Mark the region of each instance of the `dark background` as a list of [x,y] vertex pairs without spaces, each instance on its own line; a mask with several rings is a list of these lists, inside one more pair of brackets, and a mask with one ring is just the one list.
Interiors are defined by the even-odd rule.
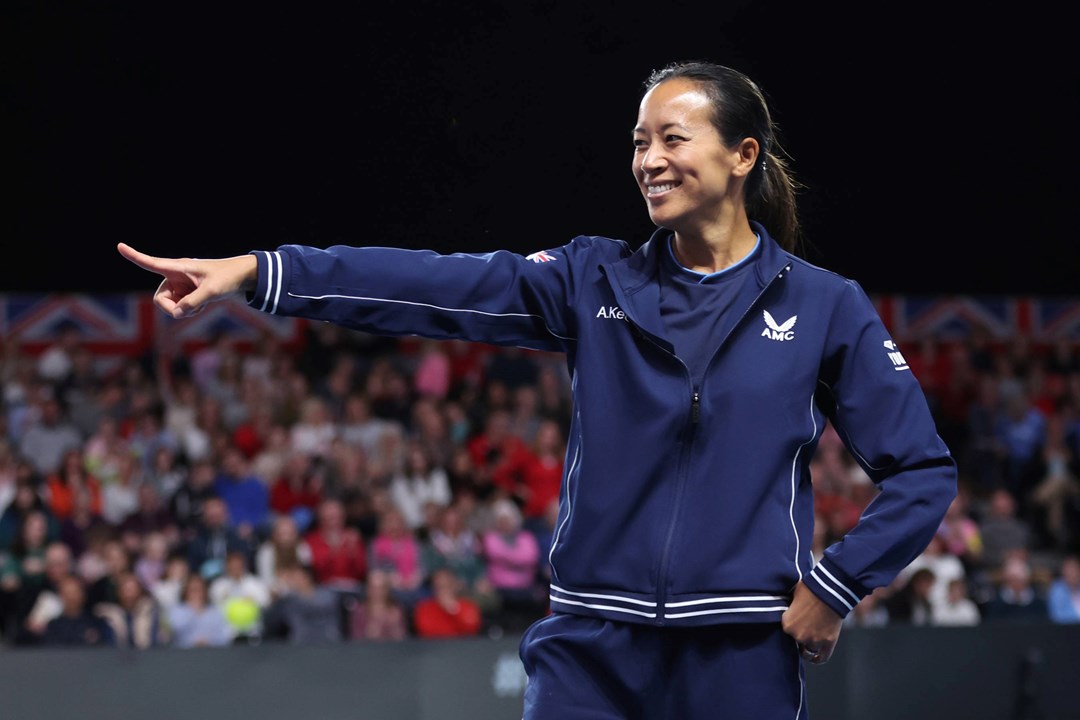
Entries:
[[721,2],[692,4],[540,1],[276,4],[39,1],[6,2],[0,25],[5,150],[0,292],[67,290],[104,291],[151,290],[158,279],[123,260],[114,249],[118,240],[157,255],[219,257],[287,242],[381,244],[452,251],[537,250],[564,243],[577,234],[602,234],[641,243],[653,230],[630,172],[631,136],[642,81],[651,70],[675,59],[712,59],[744,70],[763,85],[804,192],[801,204],[811,259],[859,280],[870,292],[1068,295],[1076,292],[1078,74],[1071,20],[1031,3],[957,13],[944,4]]

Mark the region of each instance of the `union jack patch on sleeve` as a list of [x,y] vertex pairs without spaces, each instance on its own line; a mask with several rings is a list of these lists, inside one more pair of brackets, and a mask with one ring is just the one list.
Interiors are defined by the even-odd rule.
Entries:
[[530,260],[535,263],[547,262],[556,260],[556,257],[550,254],[546,251],[540,251],[526,256],[526,259]]

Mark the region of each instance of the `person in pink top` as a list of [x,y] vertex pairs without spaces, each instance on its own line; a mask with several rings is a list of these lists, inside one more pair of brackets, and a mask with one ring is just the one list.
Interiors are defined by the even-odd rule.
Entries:
[[487,578],[498,594],[500,607],[496,623],[516,629],[522,624],[527,624],[546,614],[547,604],[539,579],[540,563],[541,559],[539,545],[534,534],[524,528],[522,513],[514,502],[504,497],[494,501],[492,509],[493,522],[491,527],[483,533],[482,540],[483,551],[487,567]]
[[391,591],[394,597],[411,609],[424,579],[420,557],[420,548],[419,541],[405,521],[404,516],[396,506],[390,505],[379,515],[378,530],[371,543],[370,567],[382,569],[388,573]]

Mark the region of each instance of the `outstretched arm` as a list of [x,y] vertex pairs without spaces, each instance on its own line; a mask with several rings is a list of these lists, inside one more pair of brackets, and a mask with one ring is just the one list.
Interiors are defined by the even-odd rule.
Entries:
[[244,255],[221,259],[165,258],[154,257],[138,251],[124,243],[119,243],[117,248],[121,255],[142,268],[161,275],[163,279],[154,295],[154,302],[163,312],[177,319],[191,316],[197,313],[207,304],[240,293],[248,292],[254,289],[257,278],[257,261],[253,255]]

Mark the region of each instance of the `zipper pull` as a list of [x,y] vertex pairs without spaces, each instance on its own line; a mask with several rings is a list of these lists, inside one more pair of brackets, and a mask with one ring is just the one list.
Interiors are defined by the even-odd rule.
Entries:
[[700,416],[700,394],[696,391],[692,393],[691,419],[693,424],[697,424]]

